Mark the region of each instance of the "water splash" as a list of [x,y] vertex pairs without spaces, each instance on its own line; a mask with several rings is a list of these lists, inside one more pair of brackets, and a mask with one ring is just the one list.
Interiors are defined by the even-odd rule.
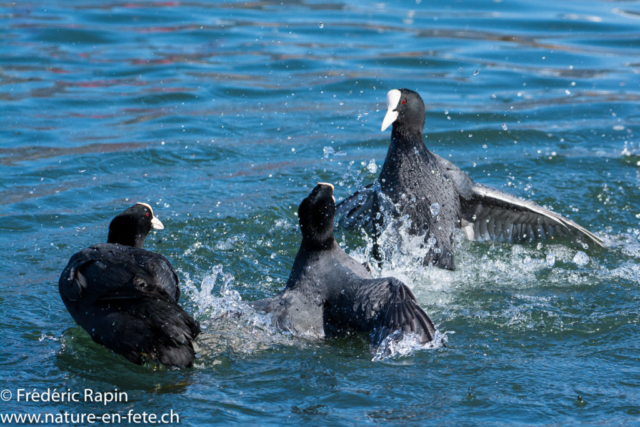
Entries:
[[180,272],[187,276],[182,285],[184,293],[195,306],[194,317],[200,321],[202,332],[196,343],[199,357],[195,367],[202,367],[218,363],[218,357],[231,354],[244,355],[282,345],[292,345],[294,342],[290,334],[277,330],[272,324],[270,315],[255,311],[247,302],[243,300],[238,291],[234,289],[235,279],[233,275],[223,272],[223,265],[215,265],[210,272],[202,278],[199,288],[187,273]]
[[555,255],[552,253],[548,253],[545,260],[546,261],[547,267],[551,268],[554,266],[555,262]]
[[419,342],[419,337],[415,334],[404,334],[398,331],[388,336],[376,347],[373,350],[374,357],[372,359],[373,362],[377,362],[411,356],[417,351],[440,348],[445,347],[448,339],[446,334],[443,334],[436,330],[434,338],[431,342],[423,344]]
[[374,159],[373,159],[371,160],[370,160],[367,166],[367,170],[372,174],[376,174],[378,170],[376,163]]
[[586,266],[589,262],[589,256],[585,253],[581,251],[578,251],[574,257],[573,260],[574,263],[579,266],[582,267]]
[[[343,175],[342,173],[341,180],[337,183],[341,187],[346,187],[347,190],[355,189],[358,193],[364,189],[364,181],[366,177],[369,173],[369,167],[370,163],[363,161],[358,164],[362,167],[362,169],[358,168],[355,161],[350,161],[347,166],[347,170]],[[375,165],[375,160],[373,160],[374,164],[377,169],[377,165]]]
[[[195,287],[191,289],[192,299],[196,301],[198,309],[195,316],[201,316],[206,313],[207,315],[214,317],[225,311],[231,311],[237,309],[242,300],[238,292],[228,288],[230,283],[234,280],[232,275],[224,273],[222,265],[217,265],[212,268],[211,273],[203,278],[199,291]],[[215,297],[213,292],[219,275],[222,279],[222,283],[219,291],[220,297]]]
[[[449,271],[421,265],[423,257],[435,244],[435,240],[410,234],[411,223],[407,217],[397,217],[398,208],[380,192],[381,214],[385,226],[377,241],[382,257],[381,263],[373,258],[374,241],[366,229],[361,229],[364,242],[348,254],[361,262],[369,261],[376,277],[395,277],[411,288],[419,303],[434,321],[439,322],[445,330],[458,322],[477,324],[482,328],[515,331],[567,331],[578,328],[584,330],[592,322],[566,309],[576,303],[563,297],[548,296],[550,289],[562,288],[564,293],[575,294],[575,301],[580,300],[584,286],[596,289],[606,286],[614,279],[616,283],[621,279],[630,283],[640,283],[640,267],[636,262],[640,255],[640,230],[631,230],[622,236],[603,236],[608,248],[630,257],[627,262],[612,268],[606,258],[588,255],[569,240],[549,240],[528,244],[515,244],[496,242],[468,242],[459,229],[453,233],[456,271]],[[390,350],[379,349],[382,360]]]
[[[577,289],[615,278],[635,282],[640,278],[640,269],[633,259],[619,267],[608,269],[600,258],[591,258],[567,242],[545,241],[535,244],[514,245],[496,242],[467,242],[459,229],[453,234],[457,268],[454,272],[422,266],[422,260],[428,251],[435,249],[435,239],[410,234],[411,223],[407,217],[396,218],[398,208],[380,192],[381,214],[386,225],[378,240],[384,261],[378,264],[372,257],[373,239],[362,229],[363,242],[348,253],[360,262],[370,261],[375,277],[396,277],[412,289],[421,307],[446,330],[459,322],[484,325],[493,329],[517,331],[550,331],[583,327],[584,319],[574,316],[561,306],[563,299],[545,295],[549,288]],[[247,287],[217,265],[197,282],[187,278],[183,287],[196,309],[191,310],[202,323],[204,332],[198,341],[199,366],[209,366],[223,355],[242,356],[284,345],[300,348],[320,343],[280,331],[272,325],[270,316],[254,311],[237,291]],[[414,337],[406,336],[399,339],[388,340],[371,350],[374,362],[413,355],[417,351],[434,347],[420,345]],[[606,245],[632,257],[640,257],[640,231],[631,230],[624,236],[605,236]],[[297,233],[295,224],[287,219],[276,219],[271,231]],[[351,168],[352,177],[359,177],[364,169]],[[497,301],[487,310],[488,298]],[[233,235],[222,240],[237,242]],[[598,279],[594,280],[594,271],[598,271]],[[192,248],[202,250],[202,244]],[[443,336],[450,332],[437,332]],[[584,265],[578,264],[587,257]]]

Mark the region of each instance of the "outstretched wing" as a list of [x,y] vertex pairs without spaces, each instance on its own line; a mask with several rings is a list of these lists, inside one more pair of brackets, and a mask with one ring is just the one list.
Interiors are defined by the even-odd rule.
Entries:
[[490,240],[523,241],[548,238],[557,234],[578,236],[587,238],[599,246],[603,246],[603,240],[576,223],[530,201],[522,199],[502,191],[476,183],[471,194],[468,198],[461,198],[462,218],[468,222],[462,226],[470,240]]
[[438,162],[446,168],[456,184],[460,196],[461,206],[462,228],[469,240],[492,240],[516,242],[550,238],[556,235],[569,235],[586,238],[598,245],[603,246],[603,240],[576,223],[531,201],[526,200],[502,191],[474,182],[466,173],[450,162],[436,155]]
[[395,278],[384,278],[380,279],[359,280],[336,295],[328,299],[326,308],[331,319],[339,319],[348,327],[370,333],[374,344],[378,344],[386,337],[396,332],[404,334],[412,333],[417,335],[421,342],[425,343],[433,340],[435,335],[435,326],[426,313],[418,305],[415,297],[407,286]]
[[370,225],[372,218],[372,209],[374,205],[374,193],[373,182],[344,200],[343,200],[336,205],[336,211],[335,216],[338,220],[339,227],[343,228],[362,227]]

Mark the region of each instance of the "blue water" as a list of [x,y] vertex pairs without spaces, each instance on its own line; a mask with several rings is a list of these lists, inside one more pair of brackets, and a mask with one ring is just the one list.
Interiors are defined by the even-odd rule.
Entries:
[[[0,4],[0,287],[0,389],[11,390],[14,399],[0,403],[0,413],[178,413],[181,424],[326,425],[640,425],[640,124],[640,1],[404,1],[368,3],[350,0],[221,2],[49,0]],[[399,253],[381,274],[398,276],[409,285],[448,341],[447,347],[404,351],[377,362],[364,337],[316,342],[281,334],[244,302],[273,295],[285,285],[299,242],[296,208],[317,181],[334,182],[338,199],[376,178],[387,151],[389,132],[380,133],[387,91],[401,86],[419,91],[427,104],[426,143],[433,151],[462,167],[475,179],[553,208],[605,238],[607,249],[576,247],[565,241],[518,245],[457,242],[457,272],[424,269],[407,253]],[[57,280],[69,257],[77,250],[105,240],[109,220],[136,200],[150,203],[166,228],[149,236],[146,247],[168,257],[182,280],[183,303],[204,325],[195,369],[178,371],[133,365],[96,344],[71,320],[58,295]],[[127,403],[17,403],[17,389],[126,391]],[[337,231],[337,238],[354,257],[365,260],[371,247],[364,234]]]

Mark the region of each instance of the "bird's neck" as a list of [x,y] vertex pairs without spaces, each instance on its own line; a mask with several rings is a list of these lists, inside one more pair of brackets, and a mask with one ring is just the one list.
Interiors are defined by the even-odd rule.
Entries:
[[124,235],[120,233],[116,233],[110,231],[107,243],[115,244],[119,244],[124,246],[128,246],[141,249],[143,247],[144,241],[146,236],[139,234],[134,235],[130,234]]
[[424,143],[421,131],[417,129],[405,128],[407,127],[394,126],[388,151],[380,176],[381,186],[383,190],[388,190],[395,191],[391,187],[402,181],[402,177],[416,176],[410,172],[416,169],[422,169],[428,165],[433,160],[433,156]]
[[324,240],[305,238],[303,237],[299,252],[308,252],[306,253],[332,251],[335,247],[339,247],[332,233],[332,235]]
[[308,239],[303,239],[302,243],[295,259],[286,287],[289,289],[293,289],[301,282],[301,278],[305,276],[309,271],[309,267],[319,261],[324,256],[336,250],[340,250],[339,246],[332,236],[331,242],[322,243]]
[[400,125],[396,127],[394,123],[391,136],[391,141],[388,154],[411,154],[416,155],[415,151],[422,152],[429,152],[422,138],[422,130],[415,127],[409,127]]

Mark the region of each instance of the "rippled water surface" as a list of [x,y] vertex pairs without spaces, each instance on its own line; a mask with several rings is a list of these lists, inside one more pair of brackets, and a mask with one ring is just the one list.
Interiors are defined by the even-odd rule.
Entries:
[[[326,425],[405,424],[636,425],[640,423],[640,139],[640,3],[636,1],[403,1],[370,3],[355,1],[66,1],[26,2],[0,3],[0,285],[0,388],[125,390],[130,401],[118,404],[1,402],[1,412],[178,412],[182,424]],[[375,178],[387,152],[389,132],[380,133],[387,91],[402,86],[420,91],[427,106],[426,144],[467,171],[478,181],[533,200],[572,218],[605,239],[607,249],[577,247],[564,240],[520,245],[458,242],[456,272],[423,269],[409,251],[397,254],[381,273],[405,280],[448,341],[447,347],[408,351],[376,361],[365,337],[314,342],[276,332],[265,317],[250,311],[244,302],[276,294],[284,286],[299,243],[296,208],[317,181],[335,182],[338,199]],[[105,239],[109,219],[135,201],[149,202],[167,228],[148,237],[147,248],[166,255],[178,271],[184,291],[183,303],[204,325],[196,368],[176,371],[135,366],[97,345],[73,321],[60,300],[56,280],[72,253]],[[370,250],[365,235],[337,230],[337,238],[357,259],[365,260]]]

